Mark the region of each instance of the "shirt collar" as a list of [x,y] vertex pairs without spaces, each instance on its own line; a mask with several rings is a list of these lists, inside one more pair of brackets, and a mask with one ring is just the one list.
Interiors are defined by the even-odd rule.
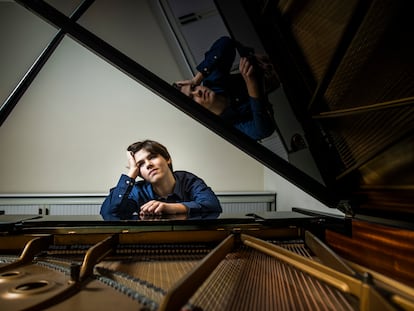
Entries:
[[180,184],[176,174],[173,172],[174,177],[176,182],[172,193],[168,194],[169,195],[165,198],[158,196],[153,190],[152,185],[150,185],[150,190],[152,194],[153,197],[157,200],[166,202],[170,202],[172,201],[177,202],[181,200],[182,200],[181,193],[181,184]]

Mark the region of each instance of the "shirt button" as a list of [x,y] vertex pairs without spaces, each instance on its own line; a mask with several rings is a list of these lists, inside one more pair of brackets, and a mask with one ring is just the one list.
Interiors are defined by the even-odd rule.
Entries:
[[215,56],[212,57],[215,59],[217,59],[219,57],[215,55]]
[[117,196],[120,198],[123,196],[120,194]]

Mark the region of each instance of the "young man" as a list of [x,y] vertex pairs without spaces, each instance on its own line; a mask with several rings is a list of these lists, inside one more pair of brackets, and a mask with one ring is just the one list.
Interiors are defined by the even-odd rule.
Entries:
[[[194,77],[188,80],[176,81],[173,85],[186,95],[202,106],[231,124],[238,129],[255,140],[260,140],[271,135],[276,129],[273,116],[273,110],[268,100],[264,90],[263,79],[258,73],[259,69],[254,63],[254,59],[252,54],[240,52],[243,48],[246,52],[248,48],[245,48],[227,36],[223,36],[214,42],[210,49],[205,54],[205,58],[197,67],[198,71]],[[247,54],[240,58],[239,69],[240,74],[230,74],[231,69],[236,53],[236,48],[239,48],[239,54]]]
[[[185,171],[173,171],[172,162],[169,152],[162,144],[151,140],[145,140],[130,145],[127,149],[127,157],[129,170],[127,174],[122,174],[116,187],[112,188],[102,205],[100,213],[105,220],[122,219],[131,219],[134,214],[149,215],[195,213],[218,212],[222,211],[219,201],[211,188],[206,185],[204,181],[192,173]],[[135,180],[139,175],[143,180],[136,182]]]

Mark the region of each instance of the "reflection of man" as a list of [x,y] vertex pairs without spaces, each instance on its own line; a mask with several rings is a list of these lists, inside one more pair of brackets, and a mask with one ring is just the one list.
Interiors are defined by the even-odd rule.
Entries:
[[[112,188],[109,194],[101,206],[101,215],[105,220],[122,219],[132,219],[134,214],[148,215],[217,212],[222,211],[219,201],[211,188],[206,185],[202,179],[189,172],[172,170],[172,161],[167,149],[159,143],[151,140],[147,140],[129,145],[127,153],[129,168],[128,174],[122,174],[116,187]],[[142,181],[134,182],[138,176],[142,177]]]
[[190,80],[177,81],[174,85],[196,102],[222,118],[255,140],[259,140],[269,136],[274,132],[275,128],[271,106],[266,96],[263,91],[262,81],[258,75],[259,70],[254,66],[252,58],[245,57],[241,57],[239,65],[239,69],[241,76],[230,74],[231,67],[235,58],[236,44],[230,37],[220,37],[205,54],[205,58],[197,67],[198,73]]
[[144,221],[154,221],[158,222],[168,220],[185,220],[189,219],[188,214],[140,214],[140,215],[134,218],[133,219]]

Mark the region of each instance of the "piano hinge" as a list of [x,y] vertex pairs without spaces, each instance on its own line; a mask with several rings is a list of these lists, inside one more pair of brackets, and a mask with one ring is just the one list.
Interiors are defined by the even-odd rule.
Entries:
[[340,200],[337,204],[336,208],[342,212],[347,216],[351,216],[352,217],[354,216],[354,212],[350,203],[348,200]]

